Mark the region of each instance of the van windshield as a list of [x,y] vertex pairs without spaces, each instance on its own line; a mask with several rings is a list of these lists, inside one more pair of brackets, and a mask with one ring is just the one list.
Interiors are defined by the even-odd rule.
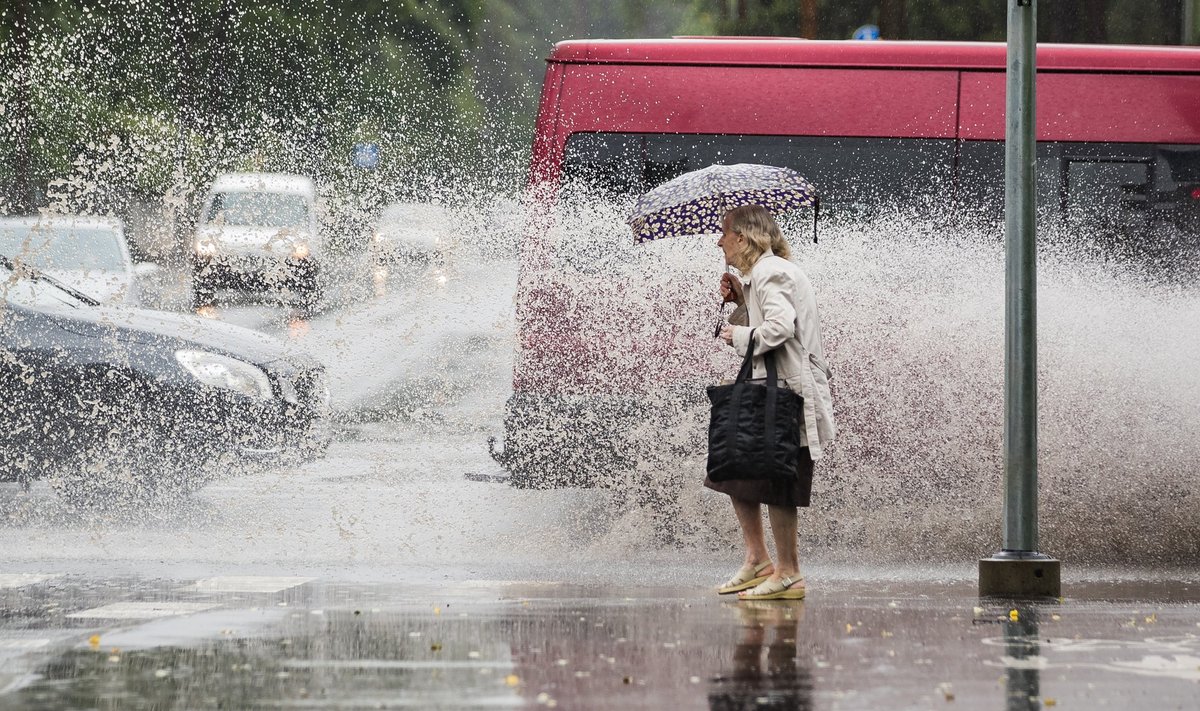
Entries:
[[215,194],[206,218],[207,222],[236,226],[289,227],[306,225],[308,221],[308,204],[305,196],[296,194],[264,192],[225,192]]

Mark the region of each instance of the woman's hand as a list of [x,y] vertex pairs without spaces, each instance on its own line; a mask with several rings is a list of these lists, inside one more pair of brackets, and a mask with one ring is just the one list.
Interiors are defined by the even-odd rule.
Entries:
[[720,288],[720,294],[724,303],[728,303],[732,302],[741,305],[744,301],[743,285],[739,279],[729,272],[724,272],[721,277]]
[[734,330],[732,325],[723,325],[718,336],[729,345],[733,346],[733,338]]

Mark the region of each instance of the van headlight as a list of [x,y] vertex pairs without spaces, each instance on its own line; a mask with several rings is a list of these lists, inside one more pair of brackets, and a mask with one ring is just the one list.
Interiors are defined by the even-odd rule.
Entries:
[[292,243],[291,256],[292,258],[300,260],[307,259],[310,255],[310,249],[308,244],[303,241],[297,241]]
[[207,385],[233,391],[248,397],[264,400],[272,400],[273,396],[269,379],[263,370],[249,363],[233,358],[211,352],[195,350],[177,350],[175,356],[180,365],[198,380]]

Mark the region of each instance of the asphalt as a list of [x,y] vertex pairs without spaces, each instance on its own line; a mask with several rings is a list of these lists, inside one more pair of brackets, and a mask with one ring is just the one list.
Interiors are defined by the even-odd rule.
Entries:
[[159,578],[58,573],[0,574],[0,709],[508,708],[911,709],[1195,709],[1200,701],[1200,581],[1188,574],[1093,571],[1088,579],[1065,579],[1063,599],[1038,603],[979,599],[972,579],[837,577],[814,569],[808,598],[801,602],[739,602],[698,587],[477,580],[346,582],[303,575],[217,575]]

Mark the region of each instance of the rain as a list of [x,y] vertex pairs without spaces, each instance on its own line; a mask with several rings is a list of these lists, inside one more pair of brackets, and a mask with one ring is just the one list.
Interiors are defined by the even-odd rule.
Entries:
[[[1148,689],[1166,703],[1195,703],[1200,518],[1196,514],[1200,381],[1200,263],[1194,214],[1151,214],[1146,202],[1194,207],[1200,178],[1195,144],[1115,142],[1138,155],[1124,162],[1053,140],[1038,146],[1039,546],[1063,559],[1067,593],[1055,603],[978,598],[973,587],[977,559],[998,549],[1003,521],[1005,274],[1002,155],[953,140],[648,132],[635,121],[569,135],[552,165],[538,162],[549,128],[596,120],[621,72],[600,73],[597,88],[546,84],[548,57],[559,40],[776,33],[770,2],[575,2],[564,12],[532,0],[389,2],[189,0],[16,1],[0,6],[0,457],[0,708],[478,707],[925,708],[935,706],[1038,708],[1089,702],[1098,683],[1117,706]],[[713,234],[635,243],[627,221],[637,195],[684,171],[733,162],[790,164],[815,182],[821,205],[779,217],[794,256],[817,291],[839,433],[818,467],[812,507],[800,510],[800,552],[811,595],[799,606],[736,601],[711,592],[743,553],[728,498],[704,487],[709,410],[704,388],[734,374],[741,359],[712,334],[729,314],[716,289],[724,264]],[[940,19],[944,1],[820,5],[823,40],[870,21],[926,28],[905,39],[1003,41],[1003,12],[981,11],[977,29]],[[1139,30],[1115,0],[1105,38],[1070,37],[1061,12],[1042,18],[1050,40],[1187,45],[1174,10],[1155,10]],[[583,95],[581,114],[538,116],[558,90]]]

